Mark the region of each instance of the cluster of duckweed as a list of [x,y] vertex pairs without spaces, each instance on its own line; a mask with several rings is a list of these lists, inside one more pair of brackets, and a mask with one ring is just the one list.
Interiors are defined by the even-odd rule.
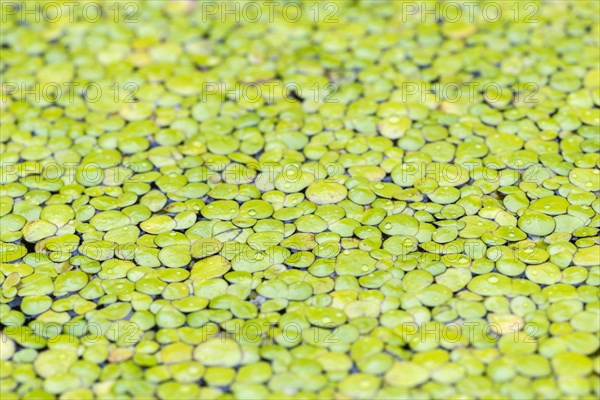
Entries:
[[[134,16],[114,18],[108,1],[101,21],[40,18],[18,12],[6,13],[1,40],[3,90],[0,123],[0,259],[0,387],[2,399],[229,399],[333,398],[340,399],[471,399],[596,398],[600,393],[599,329],[600,122],[599,11],[597,2],[531,2],[537,12],[527,22],[531,7],[516,16],[513,2],[498,2],[502,17],[492,22],[476,10],[474,20],[449,21],[409,15],[402,2],[334,2],[317,17],[306,2],[303,16],[259,21],[229,17],[188,1],[141,1]],[[438,98],[429,91],[468,81],[459,97]],[[75,81],[79,85],[73,98],[55,90]],[[276,82],[274,96],[264,96],[267,82]],[[263,87],[260,100],[242,92]],[[101,95],[80,91],[94,86]]]

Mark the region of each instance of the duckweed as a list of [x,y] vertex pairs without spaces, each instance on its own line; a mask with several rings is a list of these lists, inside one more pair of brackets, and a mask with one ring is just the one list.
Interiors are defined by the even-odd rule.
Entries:
[[[51,8],[9,3],[3,15],[0,159],[0,398],[31,399],[233,399],[597,398],[599,394],[600,270],[600,207],[598,2],[544,2],[531,7],[499,2],[495,21],[489,7],[467,7],[458,18],[443,1],[436,4],[435,16],[397,2],[288,3],[280,5],[163,1],[72,5],[55,16]],[[94,21],[89,5],[99,9]]]

